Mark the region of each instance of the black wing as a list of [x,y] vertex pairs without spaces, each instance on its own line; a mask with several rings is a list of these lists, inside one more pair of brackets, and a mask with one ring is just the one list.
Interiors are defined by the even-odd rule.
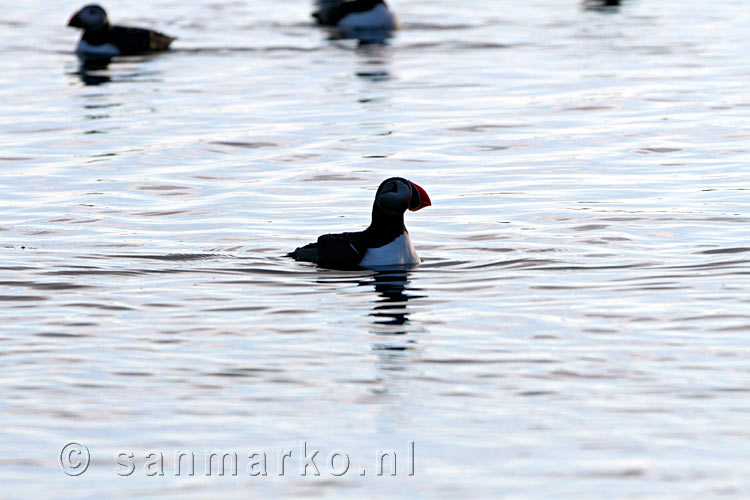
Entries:
[[167,50],[174,38],[152,30],[119,26],[113,26],[111,30],[111,40],[113,44],[117,46],[122,55],[134,55],[152,51]]
[[318,8],[312,15],[321,25],[336,26],[343,18],[352,13],[357,12],[363,12],[373,8],[383,0],[320,0],[317,2]]
[[317,242],[318,248],[319,265],[330,268],[339,269],[357,269],[366,251],[363,244],[359,242],[357,237],[358,233],[345,233],[341,234],[329,234],[319,237]]
[[298,260],[312,262],[322,267],[347,270],[358,269],[359,264],[367,250],[366,236],[364,232],[355,232],[353,233],[327,234],[319,237],[317,242],[300,247],[288,255]]
[[312,16],[316,19],[319,24],[329,26],[334,26],[344,17],[349,13],[348,8],[345,7],[343,1],[338,2],[328,1],[319,3],[319,9],[313,12]]
[[304,246],[296,248],[294,251],[287,254],[288,257],[291,257],[298,261],[304,261],[318,264],[318,246],[317,242],[315,243],[311,243]]

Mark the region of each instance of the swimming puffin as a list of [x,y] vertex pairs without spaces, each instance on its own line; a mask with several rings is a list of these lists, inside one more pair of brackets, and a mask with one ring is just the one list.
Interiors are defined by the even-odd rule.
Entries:
[[121,55],[135,55],[154,51],[167,50],[175,38],[148,29],[119,26],[112,26],[109,22],[106,12],[100,5],[90,4],[83,7],[70,18],[67,26],[83,29],[83,34],[75,50],[81,57],[91,57],[108,58]]
[[378,188],[373,205],[371,223],[365,231],[322,235],[315,242],[296,249],[288,255],[296,260],[312,262],[322,267],[344,270],[409,265],[415,265],[421,262],[412,244],[404,223],[404,214],[407,208],[413,212],[431,205],[431,200],[423,188],[405,178],[393,177],[383,181]]
[[316,9],[312,15],[320,25],[336,27],[345,30],[366,30],[370,29],[383,30],[392,30],[398,28],[399,23],[396,17],[388,7],[384,0],[316,0]]

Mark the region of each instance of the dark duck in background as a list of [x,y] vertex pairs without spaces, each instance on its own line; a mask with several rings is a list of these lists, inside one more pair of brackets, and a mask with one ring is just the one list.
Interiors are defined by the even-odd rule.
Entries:
[[150,52],[167,50],[175,38],[148,29],[110,25],[106,11],[100,6],[95,4],[90,4],[83,7],[70,18],[67,26],[82,29],[83,34],[76,48],[77,54],[83,58],[109,58],[122,55],[136,55]]
[[322,267],[340,269],[380,268],[398,266],[412,266],[421,262],[412,244],[404,223],[404,214],[406,210],[416,211],[431,205],[431,200],[423,188],[405,178],[393,177],[382,182],[377,191],[373,205],[371,224],[365,231],[321,235],[316,242],[298,248],[288,255],[300,261],[306,261],[315,263]]
[[315,5],[315,10],[312,15],[320,25],[334,27],[346,31],[369,30],[383,30],[390,31],[398,28],[399,22],[384,0],[316,0]]

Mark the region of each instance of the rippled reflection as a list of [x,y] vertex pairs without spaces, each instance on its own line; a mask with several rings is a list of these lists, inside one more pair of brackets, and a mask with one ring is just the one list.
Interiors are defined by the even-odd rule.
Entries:
[[391,75],[389,67],[391,51],[388,48],[381,45],[363,45],[357,50],[358,60],[357,68],[355,73],[357,77],[370,82],[381,82],[391,80]]
[[410,329],[409,311],[407,307],[408,301],[426,297],[426,295],[411,293],[415,288],[408,288],[410,272],[405,270],[385,270],[376,272],[370,280],[361,281],[359,285],[368,286],[373,286],[378,298],[374,304],[372,311],[369,315],[374,318],[373,322],[375,327],[373,333],[381,335],[403,335],[409,333]]
[[110,82],[112,77],[108,71],[108,67],[111,62],[111,58],[95,58],[91,59],[80,59],[78,71],[73,74],[78,76],[83,84],[87,86],[94,86]]
[[159,55],[149,54],[140,56],[127,56],[114,58],[79,58],[76,71],[71,72],[70,75],[75,76],[86,86],[95,86],[107,83],[144,82],[161,82],[161,71],[155,70],[149,63]]

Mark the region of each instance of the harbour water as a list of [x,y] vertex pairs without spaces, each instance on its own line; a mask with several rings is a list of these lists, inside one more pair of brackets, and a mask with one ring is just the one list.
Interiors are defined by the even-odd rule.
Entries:
[[[64,26],[78,3],[32,1],[3,8],[0,87],[0,438],[2,498],[248,498],[252,497],[573,499],[592,498],[748,498],[750,494],[750,285],[750,110],[746,2],[626,0],[616,8],[587,8],[578,1],[392,1],[404,27],[383,46],[334,39],[310,23],[308,2],[110,1],[105,4],[112,22],[152,27],[179,38],[167,54],[117,59],[106,68],[82,72],[73,50],[79,33]],[[378,182],[395,175],[411,179],[429,192],[433,206],[407,216],[406,223],[423,264],[411,270],[349,272],[322,270],[283,255],[324,233],[365,228]],[[212,451],[237,453],[238,474],[206,474],[205,456]],[[378,475],[377,456],[387,449],[396,457],[396,475]],[[175,453],[195,455],[195,475],[175,474]],[[253,461],[265,455],[266,476]],[[282,473],[278,457],[291,453]]]

